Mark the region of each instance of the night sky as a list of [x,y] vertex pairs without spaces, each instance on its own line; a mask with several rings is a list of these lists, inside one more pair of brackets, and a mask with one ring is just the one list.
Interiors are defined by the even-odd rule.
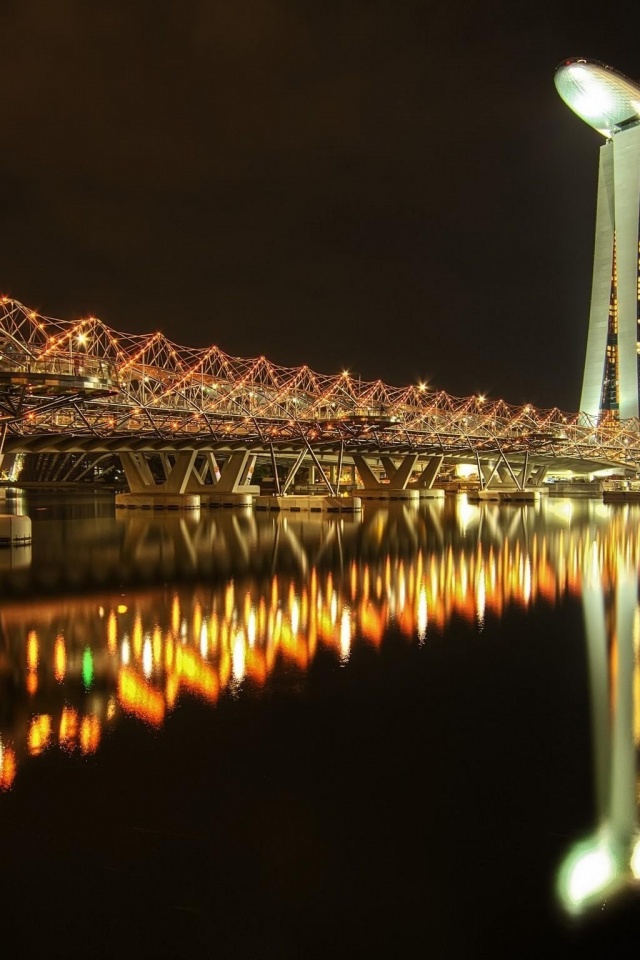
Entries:
[[0,116],[2,124],[0,289],[46,314],[71,319],[94,313],[114,328],[132,332],[162,330],[172,341],[198,346],[217,343],[224,351],[333,373],[343,370],[401,385],[423,379],[458,396],[480,391],[512,401],[577,410],[586,337],[600,136],[571,113],[555,92],[552,73],[560,60],[573,56],[594,57],[640,79],[640,3],[614,0],[592,15],[583,2],[307,0],[110,0],[109,4],[72,0],[4,0],[0,17],[3,45]]

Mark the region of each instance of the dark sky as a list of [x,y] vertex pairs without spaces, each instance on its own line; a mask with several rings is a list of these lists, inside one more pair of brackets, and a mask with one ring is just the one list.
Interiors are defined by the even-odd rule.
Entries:
[[92,312],[117,329],[140,333],[161,328],[173,341],[250,356],[265,354],[279,364],[303,364],[330,374],[346,367],[366,378],[402,384],[424,379],[459,396],[482,390],[494,397],[577,410],[586,338],[599,137],[565,107],[552,86],[555,65],[567,56],[592,56],[640,79],[640,2],[612,0],[595,16],[584,3],[555,0],[479,2],[396,0],[108,0],[4,0],[0,14],[2,46],[0,189],[2,201],[0,289],[49,315],[72,319]]

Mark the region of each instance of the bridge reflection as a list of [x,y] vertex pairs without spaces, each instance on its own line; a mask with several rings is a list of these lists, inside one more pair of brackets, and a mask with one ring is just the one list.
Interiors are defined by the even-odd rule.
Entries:
[[[69,510],[53,506],[31,512],[34,519],[34,551],[22,548],[0,551],[0,595],[12,598],[143,585],[172,580],[215,579],[261,575],[285,568],[305,575],[313,566],[332,566],[379,556],[380,550],[410,558],[418,551],[426,551],[435,559],[442,550],[452,550],[452,557],[464,556],[461,583],[468,583],[471,568],[479,564],[494,579],[498,555],[512,570],[515,593],[535,598],[540,593],[550,599],[557,590],[564,592],[564,579],[580,581],[579,569],[583,553],[594,537],[602,550],[621,537],[636,551],[638,538],[633,532],[640,514],[636,506],[625,506],[613,513],[599,502],[550,500],[536,507],[515,505],[504,511],[494,504],[472,505],[463,499],[424,503],[419,509],[401,504],[369,508],[362,519],[283,516],[237,511],[221,511],[196,518],[182,515],[124,514],[114,518],[112,504],[105,501],[73,507],[73,522],[69,523]],[[15,508],[23,513],[28,507],[19,500]],[[545,571],[548,563],[554,571],[551,581]],[[606,559],[607,570],[615,560],[613,555]]]
[[[26,599],[2,603],[0,617],[0,791],[12,790],[24,762],[53,750],[84,756],[97,752],[108,729],[130,717],[159,730],[183,697],[194,697],[212,706],[224,696],[258,695],[273,682],[299,684],[321,649],[345,667],[357,646],[379,649],[391,632],[407,644],[422,644],[445,632],[453,618],[463,619],[478,632],[513,606],[554,605],[570,595],[583,602],[585,622],[585,649],[591,688],[595,813],[593,831],[568,849],[558,869],[558,895],[565,910],[577,914],[628,888],[640,878],[636,753],[640,737],[640,615],[637,572],[640,561],[640,511],[632,506],[613,511],[595,502],[543,504],[539,509],[468,505],[463,502],[411,510],[401,505],[369,512],[362,523],[333,519],[308,522],[246,514],[222,514],[199,523],[184,519],[103,518],[101,539],[111,550],[94,550],[80,520],[66,528],[57,518],[43,523],[66,533],[61,547],[47,537],[48,552],[36,549],[33,567],[5,570],[0,577],[4,597],[20,582]],[[127,589],[95,589],[96,582],[108,581],[118,572]],[[48,584],[52,596],[42,599],[42,584]]]
[[[183,519],[105,519],[99,550],[81,521],[69,526],[61,543],[46,536],[47,551],[38,551],[32,567],[2,571],[2,596],[15,596],[19,586],[26,599],[3,603],[0,613],[0,788],[11,789],[21,762],[52,748],[87,754],[97,751],[105,729],[129,714],[159,728],[182,696],[195,696],[213,705],[222,694],[261,691],[275,675],[302,676],[322,647],[346,665],[357,643],[379,648],[390,630],[409,643],[424,643],[432,633],[443,633],[452,617],[463,618],[480,631],[489,617],[499,618],[512,605],[554,604],[567,595],[584,596],[588,624],[601,624],[586,635],[600,714],[595,728],[602,729],[605,692],[637,681],[637,632],[630,641],[628,624],[637,616],[636,573],[640,556],[640,513],[633,506],[611,513],[599,503],[545,504],[538,510],[461,504],[428,506],[418,512],[401,506],[369,512],[362,523],[333,519],[308,522],[269,517],[223,514],[199,523]],[[622,614],[604,601],[617,590],[625,596],[623,642],[618,627]],[[640,726],[626,687],[624,723],[638,736]],[[128,589],[95,588],[117,577]],[[593,620],[593,590],[599,591],[601,615]],[[634,776],[616,780],[627,793],[635,781]],[[53,595],[42,600],[43,587]]]

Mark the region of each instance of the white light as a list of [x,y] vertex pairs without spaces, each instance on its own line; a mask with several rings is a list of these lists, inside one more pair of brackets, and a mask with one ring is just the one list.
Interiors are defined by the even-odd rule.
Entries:
[[484,626],[485,613],[486,607],[486,591],[484,566],[480,565],[477,578],[476,593],[477,620],[479,629],[482,630]]
[[349,608],[345,606],[342,612],[340,628],[340,649],[341,659],[343,663],[349,659],[351,644],[351,614]]
[[294,598],[291,605],[290,619],[291,625],[291,630],[293,635],[296,635],[298,633],[299,625],[299,606],[298,602],[296,598]]
[[337,597],[334,592],[331,599],[330,608],[330,612],[331,622],[333,626],[337,621],[338,604]]
[[604,890],[614,875],[614,864],[610,851],[604,847],[599,847],[584,854],[576,860],[571,869],[568,877],[567,892],[570,903],[575,906],[579,906],[587,899]]
[[417,622],[418,637],[421,644],[423,643],[426,638],[427,627],[428,623],[428,610],[427,593],[424,584],[420,589],[418,597]]
[[635,83],[609,67],[594,61],[581,61],[577,64],[571,61],[561,65],[556,72],[555,84],[559,94],[566,104],[588,124],[606,137],[610,137],[628,121],[639,119],[640,87]]
[[144,676],[149,679],[151,675],[153,666],[153,658],[151,641],[149,637],[147,637],[144,642],[142,656],[142,664]]
[[245,672],[245,640],[243,632],[239,631],[236,635],[234,640],[232,654],[232,670],[233,676],[236,682],[240,682],[244,678]]
[[529,602],[531,595],[532,580],[531,569],[531,562],[530,558],[527,554],[524,561],[523,591],[525,603]]
[[253,607],[250,611],[247,623],[247,636],[250,649],[254,647],[256,638],[256,615]]

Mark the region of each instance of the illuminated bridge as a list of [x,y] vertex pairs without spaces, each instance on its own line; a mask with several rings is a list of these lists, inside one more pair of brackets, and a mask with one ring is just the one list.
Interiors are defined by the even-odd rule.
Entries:
[[170,498],[198,497],[205,502],[248,502],[261,491],[250,483],[258,456],[268,460],[275,494],[290,494],[301,466],[310,492],[322,492],[333,498],[350,490],[377,499],[435,494],[434,483],[442,468],[464,463],[477,469],[481,488],[523,491],[539,488],[549,468],[587,474],[607,470],[635,472],[640,465],[640,437],[637,420],[623,421],[508,404],[478,395],[459,399],[421,384],[399,388],[344,373],[326,376],[305,367],[279,367],[262,356],[246,360],[225,355],[217,346],[197,350],[172,343],[161,333],[135,335],[117,332],[94,317],[68,322],[43,316],[12,299],[1,298],[0,311],[0,456],[31,453],[57,457],[56,480],[70,479],[73,464],[96,464],[119,455],[131,494]]

